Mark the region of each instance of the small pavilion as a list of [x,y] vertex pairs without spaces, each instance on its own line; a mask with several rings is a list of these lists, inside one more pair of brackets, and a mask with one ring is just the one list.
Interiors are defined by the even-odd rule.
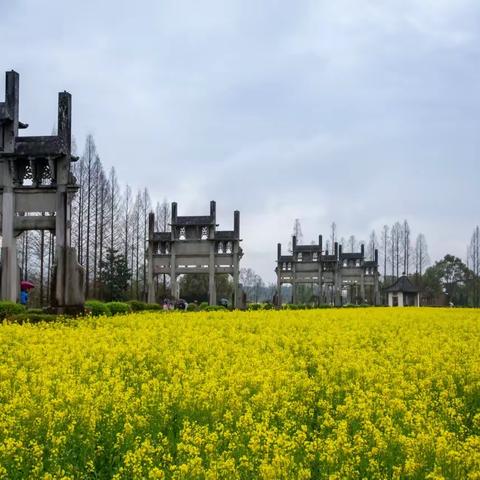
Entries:
[[391,286],[384,289],[385,293],[387,294],[388,306],[394,307],[415,306],[420,306],[420,293],[418,288],[414,286],[410,279],[405,275],[401,275]]

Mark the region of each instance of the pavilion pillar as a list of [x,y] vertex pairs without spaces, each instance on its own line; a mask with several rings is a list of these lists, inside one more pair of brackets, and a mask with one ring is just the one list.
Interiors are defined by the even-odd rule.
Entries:
[[209,265],[209,305],[216,305],[216,296],[215,273],[215,243],[211,242],[210,246]]

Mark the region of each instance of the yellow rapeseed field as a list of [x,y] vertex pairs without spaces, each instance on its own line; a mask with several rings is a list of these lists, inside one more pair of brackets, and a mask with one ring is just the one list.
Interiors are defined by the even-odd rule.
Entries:
[[339,479],[430,478],[480,479],[480,312],[466,309],[369,309],[354,309],[266,312],[142,313],[110,318],[86,319],[65,324],[0,326],[0,478],[13,479]]

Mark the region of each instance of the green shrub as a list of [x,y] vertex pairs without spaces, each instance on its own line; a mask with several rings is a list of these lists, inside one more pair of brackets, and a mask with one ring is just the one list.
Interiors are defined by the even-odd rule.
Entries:
[[263,310],[270,310],[274,309],[274,305],[270,303],[265,303],[263,306]]
[[328,304],[319,304],[317,307],[317,308],[322,309],[333,308],[332,305]]
[[202,310],[207,311],[225,311],[227,310],[224,306],[216,305],[209,305]]
[[263,308],[263,305],[259,303],[250,303],[247,308],[249,311],[253,311],[260,310]]
[[57,320],[57,315],[51,314],[42,313],[38,313],[24,312],[26,313],[21,313],[10,316],[7,320],[17,323],[24,323],[31,322],[29,323],[49,322],[53,322]]
[[152,304],[146,304],[146,308],[145,309],[150,311],[161,310],[163,309],[163,306],[156,303]]
[[128,304],[133,312],[140,311],[149,310],[150,305],[144,302],[136,300],[132,300],[128,302]]
[[303,304],[287,304],[283,306],[284,309],[293,310],[304,310],[308,308],[310,308]]
[[18,314],[25,312],[25,308],[23,305],[10,301],[0,301],[0,320],[2,320],[13,315]]
[[198,311],[198,307],[197,305],[192,303],[193,304],[188,304],[187,311],[192,312],[190,311],[196,312],[194,311]]
[[112,314],[111,311],[106,303],[100,301],[94,300],[89,300],[85,302],[85,308],[88,313],[89,313],[93,316],[100,316],[102,315],[109,316]]
[[129,313],[131,311],[130,307],[128,303],[120,302],[110,302],[106,303],[106,305],[109,309],[112,315]]
[[198,308],[200,309],[198,310],[204,310],[208,307],[210,306],[208,302],[201,302]]
[[43,309],[39,308],[29,308],[26,313],[29,314],[42,314],[46,313]]

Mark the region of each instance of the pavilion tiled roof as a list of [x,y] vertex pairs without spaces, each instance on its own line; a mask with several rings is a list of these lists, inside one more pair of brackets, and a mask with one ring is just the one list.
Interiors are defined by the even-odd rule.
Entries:
[[403,275],[396,280],[392,285],[384,289],[385,292],[389,292],[418,293],[419,289],[415,287],[407,276]]

